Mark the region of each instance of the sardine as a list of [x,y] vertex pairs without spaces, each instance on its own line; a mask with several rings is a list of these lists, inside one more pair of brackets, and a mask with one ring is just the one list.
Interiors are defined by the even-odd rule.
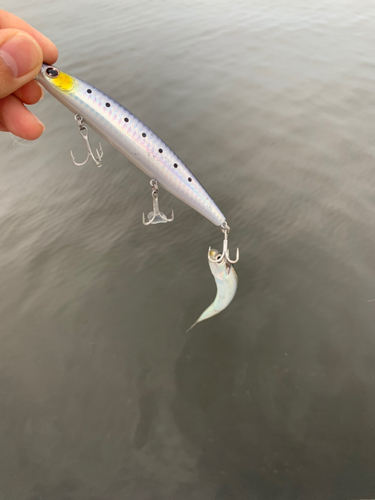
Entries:
[[[208,259],[209,265],[217,286],[217,293],[214,302],[201,314],[197,320],[186,332],[190,331],[196,324],[209,318],[219,313],[229,305],[233,299],[236,293],[238,282],[238,278],[233,265],[225,261],[225,260],[219,263]],[[209,253],[209,257],[214,260],[221,254],[217,249],[211,249]]]

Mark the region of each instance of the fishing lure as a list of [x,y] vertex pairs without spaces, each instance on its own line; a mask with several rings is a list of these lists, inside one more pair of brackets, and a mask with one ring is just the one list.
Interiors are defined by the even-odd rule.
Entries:
[[208,258],[209,266],[215,280],[217,288],[217,293],[214,302],[201,314],[197,320],[186,332],[190,331],[196,324],[209,318],[219,313],[229,305],[233,299],[237,290],[238,278],[233,265],[224,261],[218,262],[217,259],[220,255],[219,250],[209,248]]
[[146,174],[151,178],[153,209],[146,218],[143,213],[143,221],[145,225],[170,222],[175,219],[173,210],[170,218],[160,212],[158,202],[159,184],[172,194],[201,214],[221,229],[224,234],[223,251],[214,256],[209,254],[209,259],[213,264],[225,263],[229,265],[239,261],[239,248],[235,260],[230,260],[228,245],[228,236],[230,228],[223,214],[197,179],[181,160],[163,141],[132,113],[120,104],[91,85],[50,65],[44,63],[36,79],[49,93],[75,114],[75,119],[78,125],[80,133],[86,144],[87,155],[84,161],[80,163],[76,161],[71,150],[72,161],[77,165],[85,165],[91,157],[98,167],[102,166],[103,151],[101,145],[93,152],[89,139],[87,125],[106,140]]

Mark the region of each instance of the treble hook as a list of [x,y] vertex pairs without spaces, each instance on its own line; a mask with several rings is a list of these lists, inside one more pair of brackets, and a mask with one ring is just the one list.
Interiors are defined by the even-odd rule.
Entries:
[[144,212],[142,219],[144,225],[163,223],[169,222],[174,220],[174,213],[172,209],[171,219],[167,219],[166,215],[159,211],[158,198],[158,192],[159,192],[157,180],[153,178],[150,182],[152,189],[153,211],[148,214],[148,222],[146,222]]
[[220,263],[224,261],[227,263],[233,264],[238,262],[239,260],[239,248],[237,248],[236,256],[236,260],[231,260],[229,256],[228,241],[228,235],[230,231],[230,227],[225,220],[221,225],[220,227],[222,231],[224,234],[223,249],[222,253],[218,255],[215,259],[211,258],[210,254],[211,250],[211,247],[209,247],[208,254],[208,259],[213,263]]
[[88,153],[86,159],[81,163],[76,162],[71,149],[70,151],[72,159],[74,164],[78,166],[82,166],[88,162],[90,157],[91,157],[98,167],[102,167],[101,159],[103,156],[103,152],[102,147],[99,141],[99,149],[100,150],[96,149],[97,158],[95,157],[90,144],[88,134],[88,130],[85,124],[82,115],[76,114],[74,118],[77,122],[79,127],[79,132],[83,139],[85,140]]

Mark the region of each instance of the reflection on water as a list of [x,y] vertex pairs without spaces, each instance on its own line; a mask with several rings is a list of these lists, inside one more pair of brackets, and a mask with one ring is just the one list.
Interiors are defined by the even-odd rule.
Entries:
[[58,66],[97,86],[137,114],[185,161],[224,212],[232,228],[230,245],[241,248],[238,294],[225,312],[184,334],[216,292],[207,263],[207,246],[222,244],[219,230],[163,190],[163,210],[175,209],[175,223],[144,228],[140,218],[150,204],[149,180],[107,143],[104,147],[103,168],[73,166],[68,151],[85,152],[72,115],[48,94],[35,110],[48,127],[41,140],[29,144],[1,135],[0,227],[1,231],[0,270],[1,349],[0,353],[1,437],[0,498],[12,500],[155,500],[345,500],[375,497],[375,374],[374,370],[375,268],[375,122],[374,65],[375,7],[369,0],[321,1],[308,5],[300,0],[237,2],[113,2],[110,7],[100,2],[6,3],[3,7],[21,16],[53,39],[61,51]]

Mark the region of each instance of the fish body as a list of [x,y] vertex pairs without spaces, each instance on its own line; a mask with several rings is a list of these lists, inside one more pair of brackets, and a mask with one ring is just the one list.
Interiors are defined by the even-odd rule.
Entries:
[[[212,262],[212,260],[208,259],[209,265],[217,286],[217,293],[214,301],[200,316],[194,324],[190,327],[188,331],[193,328],[196,324],[213,316],[219,313],[229,305],[233,299],[236,293],[238,282],[238,278],[233,265],[225,261],[219,262]],[[216,259],[220,254],[219,250],[213,249],[209,251],[209,256],[212,259]]]
[[151,178],[155,178],[165,189],[218,226],[224,223],[225,217],[204,188],[192,173],[175,153],[153,132],[140,120],[126,108],[93,86],[54,67],[44,64],[36,79],[43,87],[72,112],[83,117],[85,123],[112,145]]

